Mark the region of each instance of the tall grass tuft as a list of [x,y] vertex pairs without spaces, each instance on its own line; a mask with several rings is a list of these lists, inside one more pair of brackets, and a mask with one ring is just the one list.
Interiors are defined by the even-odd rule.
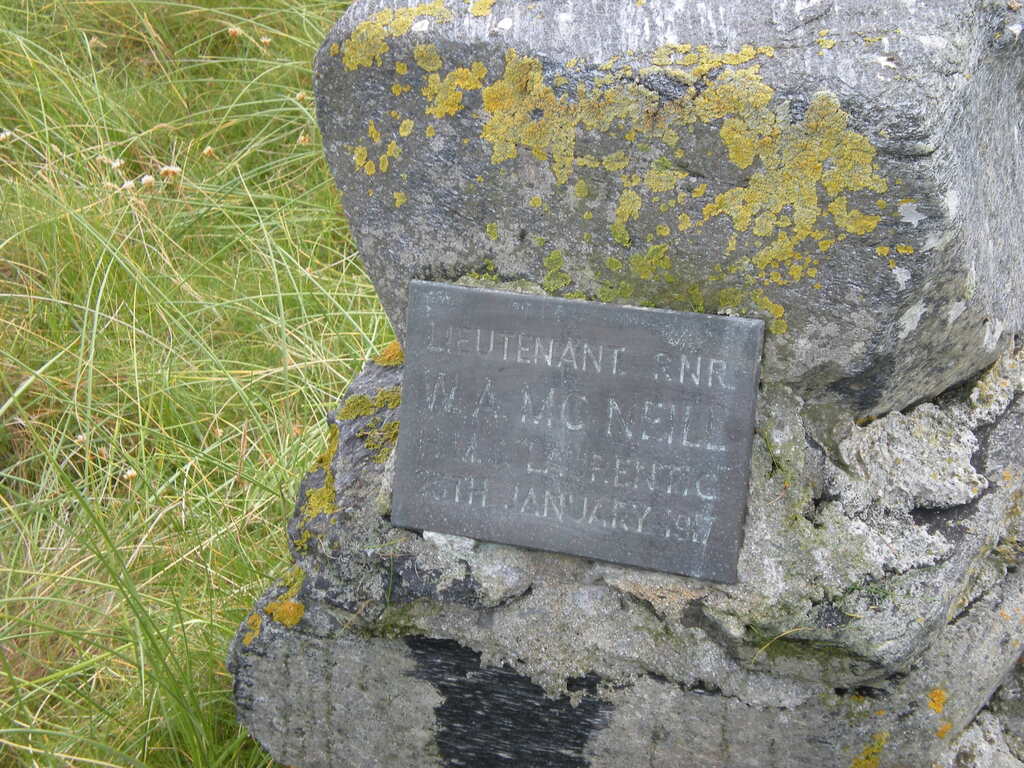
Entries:
[[0,514],[0,765],[267,766],[269,760],[236,724],[224,659],[227,643],[256,595],[287,566],[284,529],[298,477],[326,442],[321,420],[363,360],[388,340],[390,332],[347,232],[320,148],[310,90],[311,57],[344,3],[285,0],[0,0]]

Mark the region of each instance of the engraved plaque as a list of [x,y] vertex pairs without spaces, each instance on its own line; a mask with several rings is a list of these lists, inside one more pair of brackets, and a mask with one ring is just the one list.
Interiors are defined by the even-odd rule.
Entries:
[[576,555],[725,582],[735,582],[748,491],[756,396],[763,336],[763,321],[630,307],[413,281],[410,285],[406,355],[392,515],[396,525]]

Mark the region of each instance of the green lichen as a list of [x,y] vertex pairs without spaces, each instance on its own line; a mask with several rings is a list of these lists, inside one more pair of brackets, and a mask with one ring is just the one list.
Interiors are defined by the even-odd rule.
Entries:
[[612,238],[624,248],[628,248],[631,244],[631,240],[630,235],[626,227],[622,224],[616,222],[611,225],[610,229]]
[[667,271],[671,269],[672,265],[671,261],[667,255],[668,245],[654,245],[649,247],[646,253],[635,253],[630,256],[630,271],[637,278],[641,280],[652,280],[659,271]]
[[379,410],[397,408],[401,401],[401,391],[400,387],[388,389],[382,389],[372,397],[361,394],[351,396],[345,400],[338,412],[338,418],[344,420],[351,420],[356,418],[375,415]]
[[338,412],[338,418],[342,420],[350,420],[369,416],[373,417],[355,434],[362,440],[376,462],[385,462],[390,455],[397,439],[399,426],[397,420],[386,420],[378,416],[381,411],[397,409],[401,402],[401,391],[400,387],[379,390],[373,397],[364,394],[354,395],[345,400]]
[[366,448],[370,451],[372,460],[377,463],[383,463],[387,461],[391,454],[397,441],[399,430],[399,421],[382,421],[379,417],[374,417],[357,434],[363,441]]
[[340,432],[336,424],[329,424],[328,443],[326,449],[315,461],[311,471],[322,470],[329,472],[332,460],[337,452],[340,439]]
[[367,636],[376,638],[395,639],[416,634],[421,631],[415,620],[415,604],[411,603],[404,604],[394,604],[386,606],[379,617],[373,622],[363,627],[363,631]]
[[483,265],[482,270],[468,272],[466,276],[481,281],[485,281],[493,283],[498,281],[499,277],[495,263],[492,259],[487,258],[482,261]]
[[552,250],[543,261],[546,272],[541,284],[546,293],[553,294],[559,292],[571,284],[573,278],[563,269],[565,262],[564,255],[561,250]]
[[308,528],[308,523],[320,515],[328,515],[334,512],[336,496],[332,463],[338,449],[340,440],[340,431],[337,425],[331,423],[327,449],[317,459],[311,468],[311,472],[322,470],[324,474],[323,485],[319,488],[307,491],[305,501],[302,507],[298,525],[299,532],[292,542],[298,552],[306,551],[313,534]]
[[306,496],[306,502],[303,508],[303,520],[309,521],[321,515],[328,515],[334,512],[335,491],[332,477],[328,477],[324,485],[319,488],[309,491]]

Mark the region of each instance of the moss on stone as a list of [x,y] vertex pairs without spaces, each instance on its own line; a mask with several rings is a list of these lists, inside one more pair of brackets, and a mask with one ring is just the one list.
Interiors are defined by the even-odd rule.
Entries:
[[421,631],[414,620],[415,612],[414,603],[387,605],[377,620],[365,626],[363,630],[368,636],[387,639],[393,639],[416,634]]

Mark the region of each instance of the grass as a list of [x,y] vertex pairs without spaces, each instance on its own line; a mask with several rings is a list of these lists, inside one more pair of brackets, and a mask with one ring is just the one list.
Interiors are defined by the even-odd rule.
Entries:
[[322,420],[363,360],[387,342],[390,331],[351,243],[320,148],[310,91],[312,55],[343,6],[318,0],[198,0],[191,2],[127,0],[0,0],[0,513],[0,765],[257,766],[270,761],[236,723],[224,657],[228,642],[256,596],[287,567],[285,531],[297,480],[326,442]]

